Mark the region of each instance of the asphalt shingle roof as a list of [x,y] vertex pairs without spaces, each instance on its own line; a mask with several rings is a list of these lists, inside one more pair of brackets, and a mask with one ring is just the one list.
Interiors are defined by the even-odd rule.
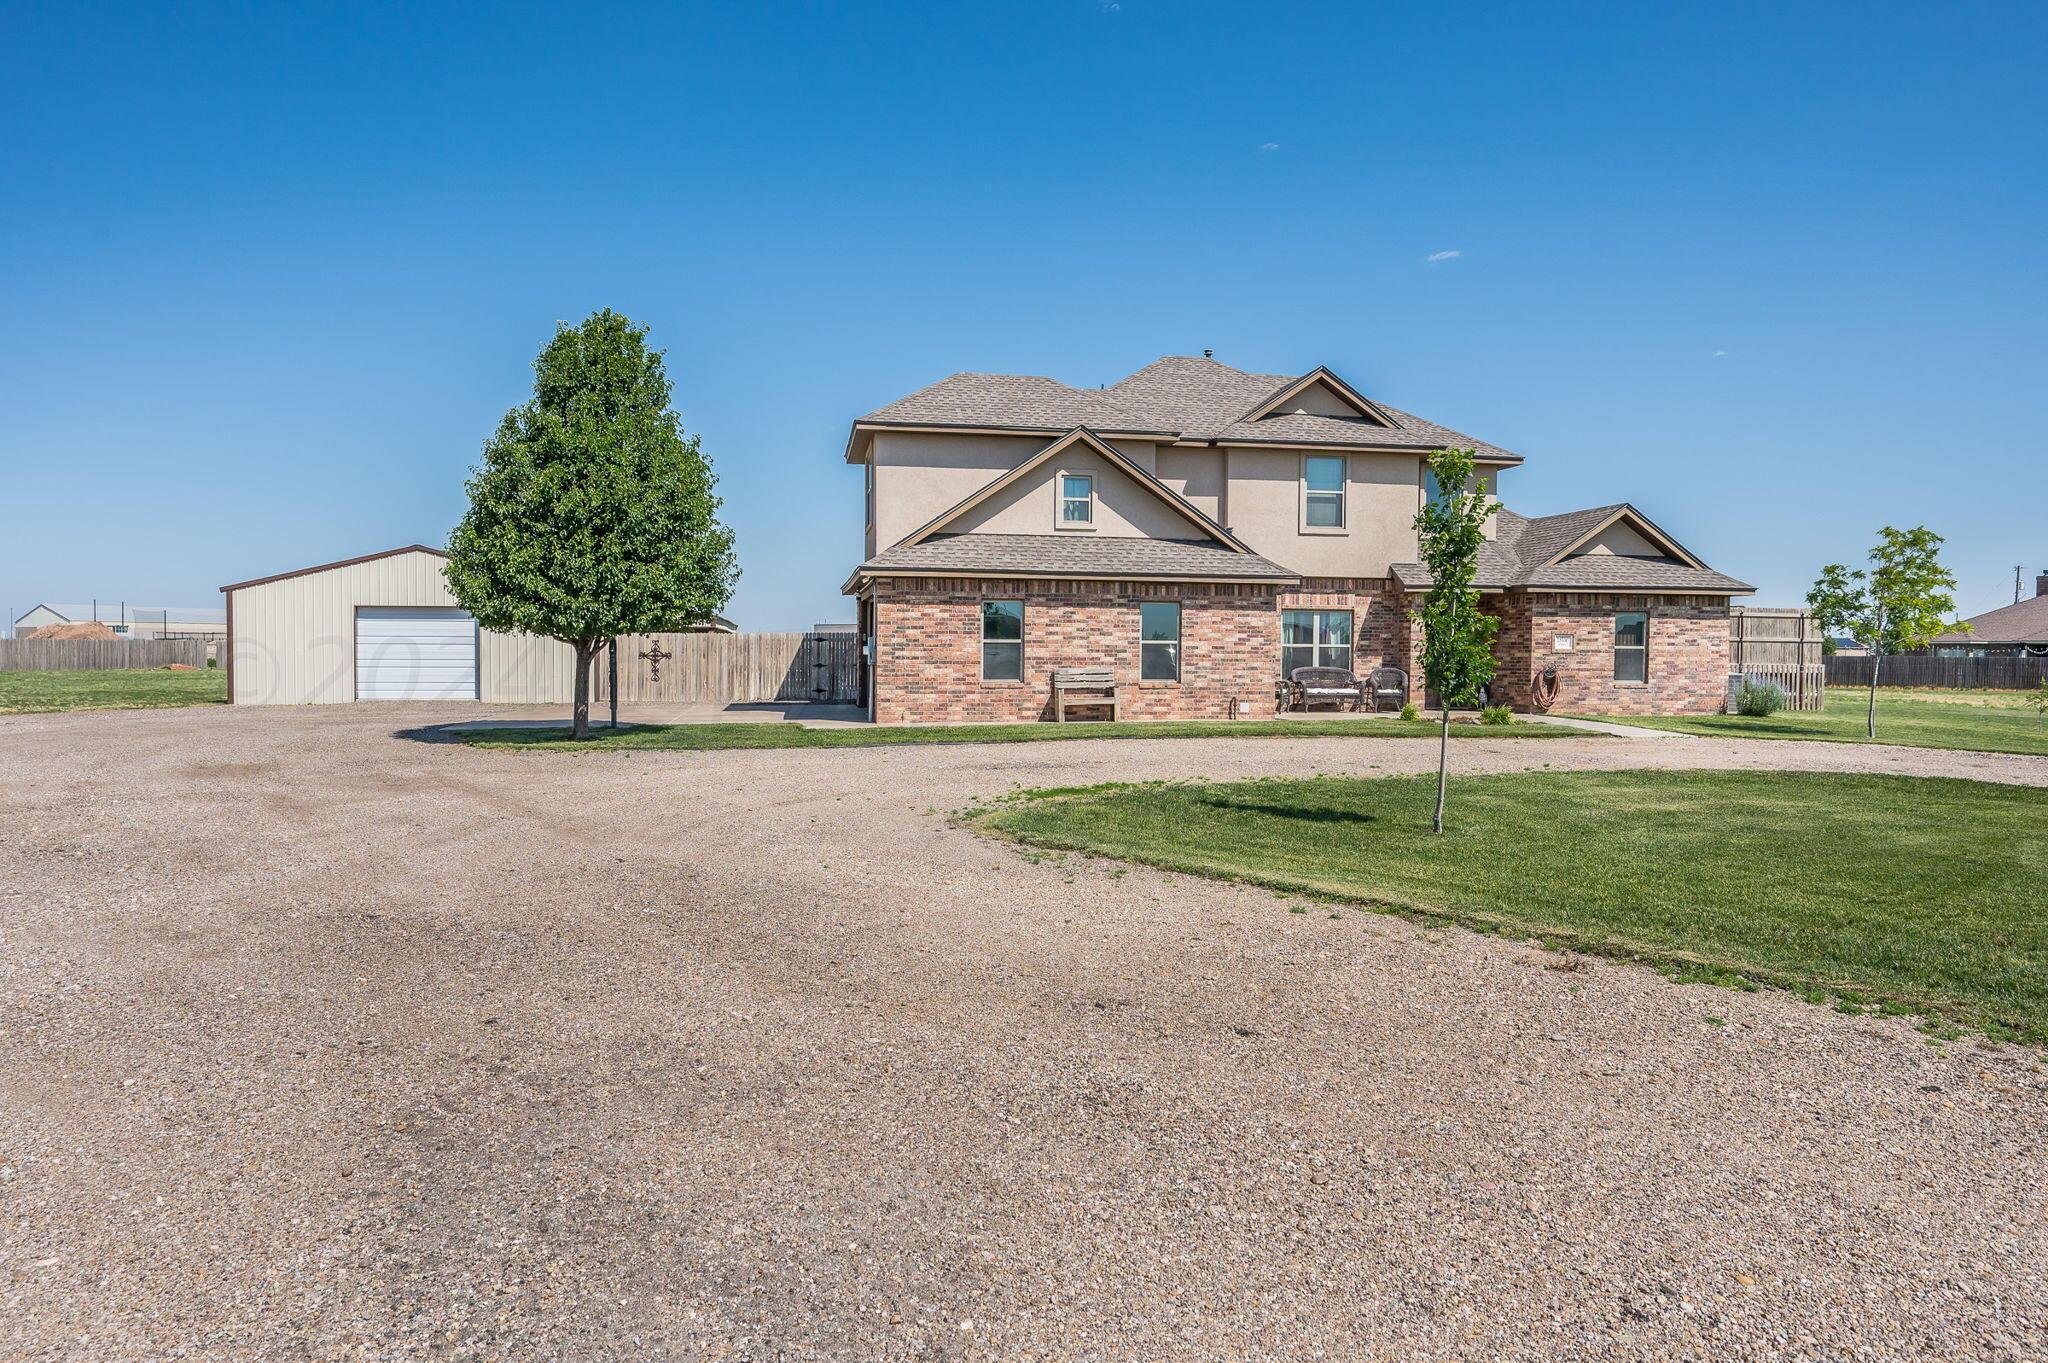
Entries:
[[1968,619],[1972,632],[1947,634],[1938,637],[1935,642],[1941,644],[2031,643],[2048,645],[2048,596],[2036,596]]
[[1291,583],[1299,580],[1299,575],[1258,555],[1242,553],[1214,542],[1070,534],[1031,535],[970,533],[935,536],[915,545],[897,545],[863,562],[859,571],[872,573],[1019,574],[1106,578],[1170,577]]
[[[1497,513],[1496,538],[1482,545],[1475,585],[1481,588],[1527,587],[1584,591],[1651,590],[1750,593],[1753,586],[1711,569],[1695,568],[1674,560],[1647,559],[1607,554],[1587,554],[1545,566],[1548,560],[1586,536],[1627,504],[1615,504],[1540,518],[1527,518],[1503,508]],[[1427,589],[1432,583],[1427,567],[1418,563],[1395,563],[1391,572],[1408,589]]]
[[1161,435],[1193,440],[1245,441],[1426,450],[1450,446],[1475,449],[1482,458],[1520,461],[1512,452],[1374,401],[1396,424],[1390,428],[1366,421],[1294,412],[1249,422],[1240,418],[1300,376],[1251,374],[1202,357],[1168,356],[1104,389],[1076,389],[1047,377],[972,373],[958,373],[865,415],[860,422],[880,424],[978,426],[1063,432],[1080,425],[1101,432]]

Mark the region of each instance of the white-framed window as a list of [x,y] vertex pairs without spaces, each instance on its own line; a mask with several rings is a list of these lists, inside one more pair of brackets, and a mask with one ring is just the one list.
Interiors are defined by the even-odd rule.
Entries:
[[1353,613],[1346,611],[1286,610],[1282,612],[1282,676],[1290,676],[1295,668],[1315,666],[1351,669]]
[[1303,523],[1306,528],[1320,530],[1343,529],[1347,523],[1346,490],[1346,457],[1341,455],[1306,455],[1303,460],[1302,483]]
[[1092,527],[1094,523],[1094,505],[1095,481],[1092,474],[1070,473],[1062,472],[1059,476],[1059,495],[1058,524],[1063,527]]
[[1620,612],[1615,618],[1613,677],[1615,681],[1641,683],[1647,681],[1648,614],[1641,612]]
[[1142,681],[1180,681],[1180,644],[1181,608],[1178,602],[1148,602],[1140,603],[1140,676]]
[[981,647],[982,679],[986,681],[1022,681],[1023,603],[1019,600],[984,600],[981,604]]

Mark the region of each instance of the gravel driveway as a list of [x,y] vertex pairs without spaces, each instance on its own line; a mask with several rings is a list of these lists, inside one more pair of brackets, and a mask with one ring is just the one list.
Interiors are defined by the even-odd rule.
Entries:
[[[1216,740],[697,754],[488,752],[394,736],[453,710],[412,706],[13,717],[0,733],[0,1358],[1000,1359],[2021,1359],[2048,1355],[2048,1074],[2032,1051],[1930,1046],[1905,1024],[1843,1017],[1777,994],[1735,995],[1604,962],[1575,970],[1540,949],[1356,912],[1292,914],[1271,894],[1098,863],[1025,857],[948,823],[948,811],[1012,787],[1151,777],[1425,769],[1430,743],[1380,739]],[[2048,760],[1790,743],[1588,740],[1460,742],[1459,768],[1746,765],[1888,770],[2048,784]]]

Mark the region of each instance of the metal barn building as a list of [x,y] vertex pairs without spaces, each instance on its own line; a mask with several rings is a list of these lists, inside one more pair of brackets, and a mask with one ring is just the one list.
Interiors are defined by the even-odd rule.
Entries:
[[230,703],[256,705],[346,703],[360,700],[465,699],[505,703],[563,703],[574,697],[574,651],[552,639],[483,630],[458,606],[444,578],[445,553],[422,545],[411,546],[225,586]]

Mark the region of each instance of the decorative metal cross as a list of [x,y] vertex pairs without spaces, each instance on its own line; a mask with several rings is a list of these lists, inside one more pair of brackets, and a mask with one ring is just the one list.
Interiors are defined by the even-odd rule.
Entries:
[[660,680],[661,662],[676,656],[673,652],[664,650],[660,641],[657,639],[650,650],[641,652],[637,655],[650,663],[650,680],[658,684]]

